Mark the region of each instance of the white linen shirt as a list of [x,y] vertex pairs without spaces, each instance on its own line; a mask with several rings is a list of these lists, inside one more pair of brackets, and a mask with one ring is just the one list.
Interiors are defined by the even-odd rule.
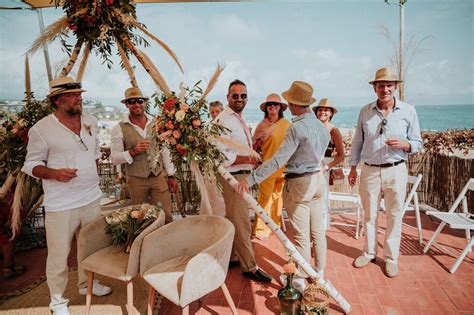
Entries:
[[[43,204],[47,212],[65,211],[86,205],[103,196],[99,187],[99,177],[97,171],[96,160],[101,156],[97,131],[97,119],[87,114],[81,114],[81,125],[80,138],[68,128],[60,122],[55,115],[51,114],[43,118],[30,129],[28,134],[29,138],[27,149],[27,154],[22,171],[33,177],[33,168],[39,165],[54,169],[67,168],[77,168],[77,176],[68,182],[62,182],[52,179],[41,179],[44,192],[44,199]],[[86,150],[81,142],[81,138],[87,150]]]
[[[111,134],[111,153],[110,157],[112,164],[117,165],[128,163],[129,164],[133,164],[133,158],[130,154],[128,150],[125,150],[124,145],[124,138],[122,129],[119,123],[113,127]],[[175,172],[175,168],[172,162],[170,153],[168,148],[163,145],[160,151],[161,158],[165,172],[169,176],[174,176]],[[127,123],[134,127],[137,132],[145,139],[149,139],[149,135],[153,126],[153,117],[146,115],[147,119],[147,122],[144,129],[141,128],[130,121],[129,115],[126,115],[122,122]]]
[[[234,142],[251,148],[252,142],[251,134],[246,134],[244,126],[239,118],[239,114],[227,106],[215,119],[213,122],[230,130],[231,131],[225,131],[221,136]],[[218,146],[226,157],[223,166],[230,172],[234,172],[242,170],[251,170],[255,167],[251,164],[246,164],[232,165],[235,161],[238,154],[235,149],[233,149],[227,146],[223,146],[219,144]],[[246,123],[243,117],[241,118],[246,125]],[[250,129],[247,124],[248,131]]]

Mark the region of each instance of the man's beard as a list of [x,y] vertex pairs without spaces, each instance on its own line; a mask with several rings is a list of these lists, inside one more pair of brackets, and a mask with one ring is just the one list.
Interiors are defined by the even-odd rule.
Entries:
[[78,109],[71,108],[64,111],[66,112],[66,113],[71,116],[81,115],[82,113],[82,109],[81,107]]

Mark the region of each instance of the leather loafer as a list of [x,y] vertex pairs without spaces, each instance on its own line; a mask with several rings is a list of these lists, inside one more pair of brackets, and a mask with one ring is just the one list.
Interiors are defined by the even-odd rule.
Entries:
[[271,282],[273,278],[261,269],[258,269],[254,272],[243,272],[242,274],[246,277],[255,281],[262,282]]

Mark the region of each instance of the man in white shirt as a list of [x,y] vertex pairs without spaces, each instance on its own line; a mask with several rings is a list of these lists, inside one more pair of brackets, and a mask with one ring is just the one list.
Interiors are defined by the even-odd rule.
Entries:
[[[48,252],[46,267],[47,281],[51,297],[50,308],[55,315],[69,315],[68,302],[63,296],[68,280],[68,268],[67,261],[73,237],[78,234],[80,228],[100,215],[100,199],[102,194],[99,185],[99,177],[97,171],[97,160],[100,156],[99,143],[97,135],[97,120],[92,116],[82,113],[82,91],[80,82],[75,82],[70,76],[51,80],[49,98],[56,111],[35,124],[29,131],[28,151],[22,171],[33,177],[41,179],[44,191],[45,223]],[[86,283],[87,278],[78,257],[78,280],[79,292],[82,296],[87,294]],[[99,296],[108,294],[113,290],[95,281],[93,288],[93,294]]]
[[149,203],[155,205],[160,201],[165,212],[165,222],[168,223],[172,221],[172,217],[171,213],[172,207],[171,193],[177,192],[177,182],[174,176],[175,170],[168,150],[164,147],[160,151],[156,139],[152,139],[151,134],[154,119],[145,113],[146,101],[149,99],[143,95],[140,89],[136,87],[132,87],[125,91],[125,97],[122,101],[128,109],[129,113],[120,123],[113,128],[111,138],[111,160],[114,165],[125,164],[126,175],[128,187],[133,204]]
[[[273,278],[257,267],[255,256],[250,238],[251,234],[251,228],[249,216],[248,205],[241,195],[236,192],[220,175],[219,180],[222,185],[227,217],[233,224],[235,228],[235,234],[233,248],[239,259],[242,271],[244,276],[256,281],[265,282],[270,282]],[[224,133],[222,136],[231,140],[250,149],[252,146],[252,137],[250,132],[250,128],[242,116],[242,112],[246,105],[247,101],[247,91],[246,86],[241,80],[234,80],[229,86],[227,98],[228,105],[216,118],[214,122],[229,129],[229,133]],[[245,156],[239,155],[231,148],[226,148],[224,152],[227,159],[224,163],[224,167],[239,181],[245,178],[255,166],[260,161],[252,156]]]

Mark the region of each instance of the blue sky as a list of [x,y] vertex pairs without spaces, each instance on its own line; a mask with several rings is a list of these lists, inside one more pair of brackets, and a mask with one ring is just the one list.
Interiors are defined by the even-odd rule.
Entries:
[[[374,100],[373,90],[367,83],[378,68],[390,65],[389,58],[394,52],[391,42],[381,34],[382,25],[390,30],[394,40],[398,42],[399,10],[397,5],[388,6],[383,0],[346,1],[321,1],[289,2],[273,1],[238,3],[194,3],[137,5],[138,20],[146,24],[151,32],[164,41],[175,51],[184,66],[185,74],[181,75],[178,68],[163,50],[155,44],[145,50],[160,70],[173,90],[183,81],[188,85],[210,78],[217,63],[227,65],[220,79],[208,100],[224,100],[228,83],[237,77],[247,83],[250,100],[247,106],[256,108],[270,92],[280,93],[288,88],[293,80],[304,80],[313,85],[317,100],[328,96],[338,106],[360,106]],[[411,60],[406,79],[406,101],[416,104],[474,104],[474,25],[474,3],[469,0],[434,1],[408,0],[405,9],[405,37],[407,41],[413,35],[416,42],[428,36]],[[0,11],[0,64],[2,71],[0,82],[0,98],[22,98],[24,89],[24,52],[39,34],[36,12],[23,11]],[[86,92],[85,98],[101,100],[108,105],[118,105],[130,81],[115,61],[113,70],[108,70],[95,55],[90,62],[83,81]],[[46,96],[48,87],[42,51],[30,58],[33,90],[38,98]],[[141,68],[135,58],[131,63],[138,66],[137,75],[139,84],[145,94],[150,95],[157,89]],[[66,56],[56,42],[49,47],[52,64],[59,64]],[[62,10],[43,9],[45,24],[49,25],[63,15]],[[2,1],[3,6],[18,6],[20,1]]]

